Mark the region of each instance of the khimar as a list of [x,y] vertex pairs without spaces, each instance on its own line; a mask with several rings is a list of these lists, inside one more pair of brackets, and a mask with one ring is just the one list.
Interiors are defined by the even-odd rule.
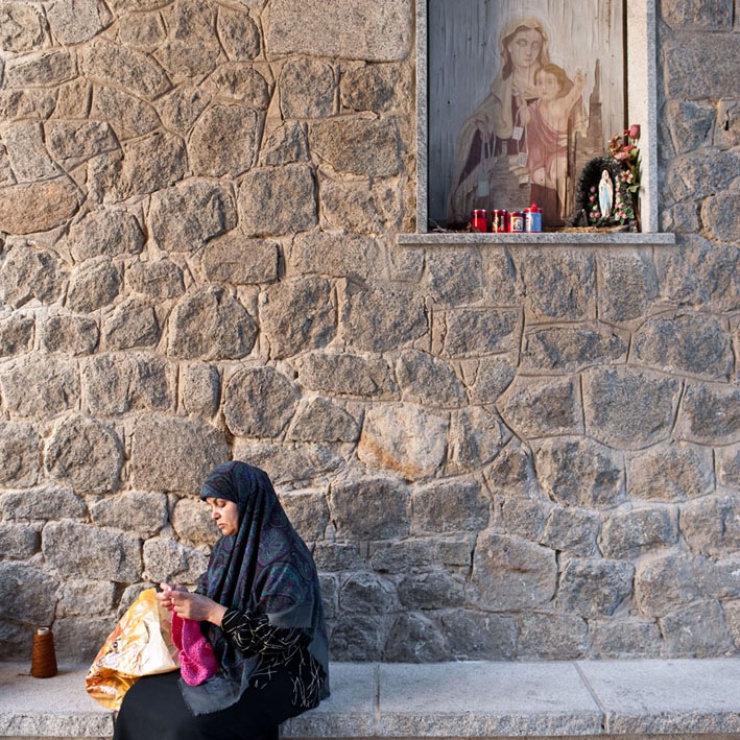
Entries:
[[[313,559],[305,544],[290,523],[265,471],[234,460],[214,469],[204,482],[200,495],[201,499],[218,498],[237,503],[240,524],[235,535],[221,537],[214,547],[207,570],[199,581],[197,591],[230,609],[254,615],[266,614],[271,624],[279,627],[303,629],[310,639],[309,652],[323,669],[325,678],[321,694],[323,699],[329,695],[328,668],[328,646],[317,573]],[[222,670],[202,685],[193,687],[181,682],[184,698],[195,714],[207,713],[223,709],[239,700],[259,662],[258,656],[248,656],[239,651],[218,626],[209,624],[207,634]]]

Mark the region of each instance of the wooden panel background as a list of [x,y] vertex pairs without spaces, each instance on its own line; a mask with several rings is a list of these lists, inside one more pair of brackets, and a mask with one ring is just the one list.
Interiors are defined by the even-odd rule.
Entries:
[[[567,193],[563,191],[565,206],[559,209],[561,217],[570,213],[575,179],[588,159],[605,153],[610,136],[621,131],[625,124],[624,40],[623,0],[428,0],[428,56],[429,106],[428,115],[429,175],[428,190],[430,223],[452,226],[453,215],[450,210],[453,181],[467,152],[468,141],[459,141],[460,133],[471,129],[470,120],[490,96],[496,80],[501,80],[502,56],[500,49],[502,30],[521,18],[533,20],[545,31],[549,62],[561,66],[572,82],[579,71],[585,75],[578,119],[582,134],[571,129],[568,136],[569,148]],[[530,203],[532,173],[526,173],[527,167],[512,167],[513,160],[500,154],[484,164],[490,180],[489,195],[481,185],[467,198],[475,200],[475,207],[518,209]],[[459,189],[456,193],[459,215],[461,201]],[[472,203],[466,201],[462,212]]]

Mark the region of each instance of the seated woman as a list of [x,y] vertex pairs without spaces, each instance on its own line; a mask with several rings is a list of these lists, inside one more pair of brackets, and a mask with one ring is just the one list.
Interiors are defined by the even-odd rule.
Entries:
[[230,739],[277,737],[278,724],[313,707],[329,695],[328,646],[316,568],[310,552],[289,521],[265,472],[240,462],[231,462],[218,466],[205,480],[200,496],[211,507],[211,515],[223,535],[213,548],[209,565],[193,594],[182,586],[162,584],[161,603],[183,619],[199,620],[221,668],[201,685],[192,686],[182,680],[179,672],[143,677],[126,693],[115,726],[114,740],[199,740],[207,738]]

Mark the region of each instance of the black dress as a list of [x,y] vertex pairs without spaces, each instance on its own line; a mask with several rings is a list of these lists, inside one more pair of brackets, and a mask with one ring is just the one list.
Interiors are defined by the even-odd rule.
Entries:
[[114,740],[276,740],[279,725],[286,720],[318,705],[323,670],[308,652],[306,634],[298,629],[277,628],[269,624],[267,617],[246,615],[231,609],[223,618],[222,629],[241,651],[250,654],[259,654],[260,662],[241,698],[234,704],[222,710],[206,714],[194,715],[184,700],[180,685],[180,671],[140,678],[126,694],[115,724]]

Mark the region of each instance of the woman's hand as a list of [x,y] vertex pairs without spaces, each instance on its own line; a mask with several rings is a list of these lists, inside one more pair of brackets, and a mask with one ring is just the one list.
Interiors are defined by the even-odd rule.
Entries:
[[179,617],[199,621],[207,621],[219,626],[227,610],[228,609],[209,598],[200,594],[192,593],[187,591],[171,590],[170,597],[174,611]]
[[171,585],[167,583],[161,583],[160,586],[161,591],[156,594],[156,597],[164,608],[169,611],[172,611],[174,605],[171,598],[171,594],[176,591],[183,592],[187,592],[187,587],[177,584]]

